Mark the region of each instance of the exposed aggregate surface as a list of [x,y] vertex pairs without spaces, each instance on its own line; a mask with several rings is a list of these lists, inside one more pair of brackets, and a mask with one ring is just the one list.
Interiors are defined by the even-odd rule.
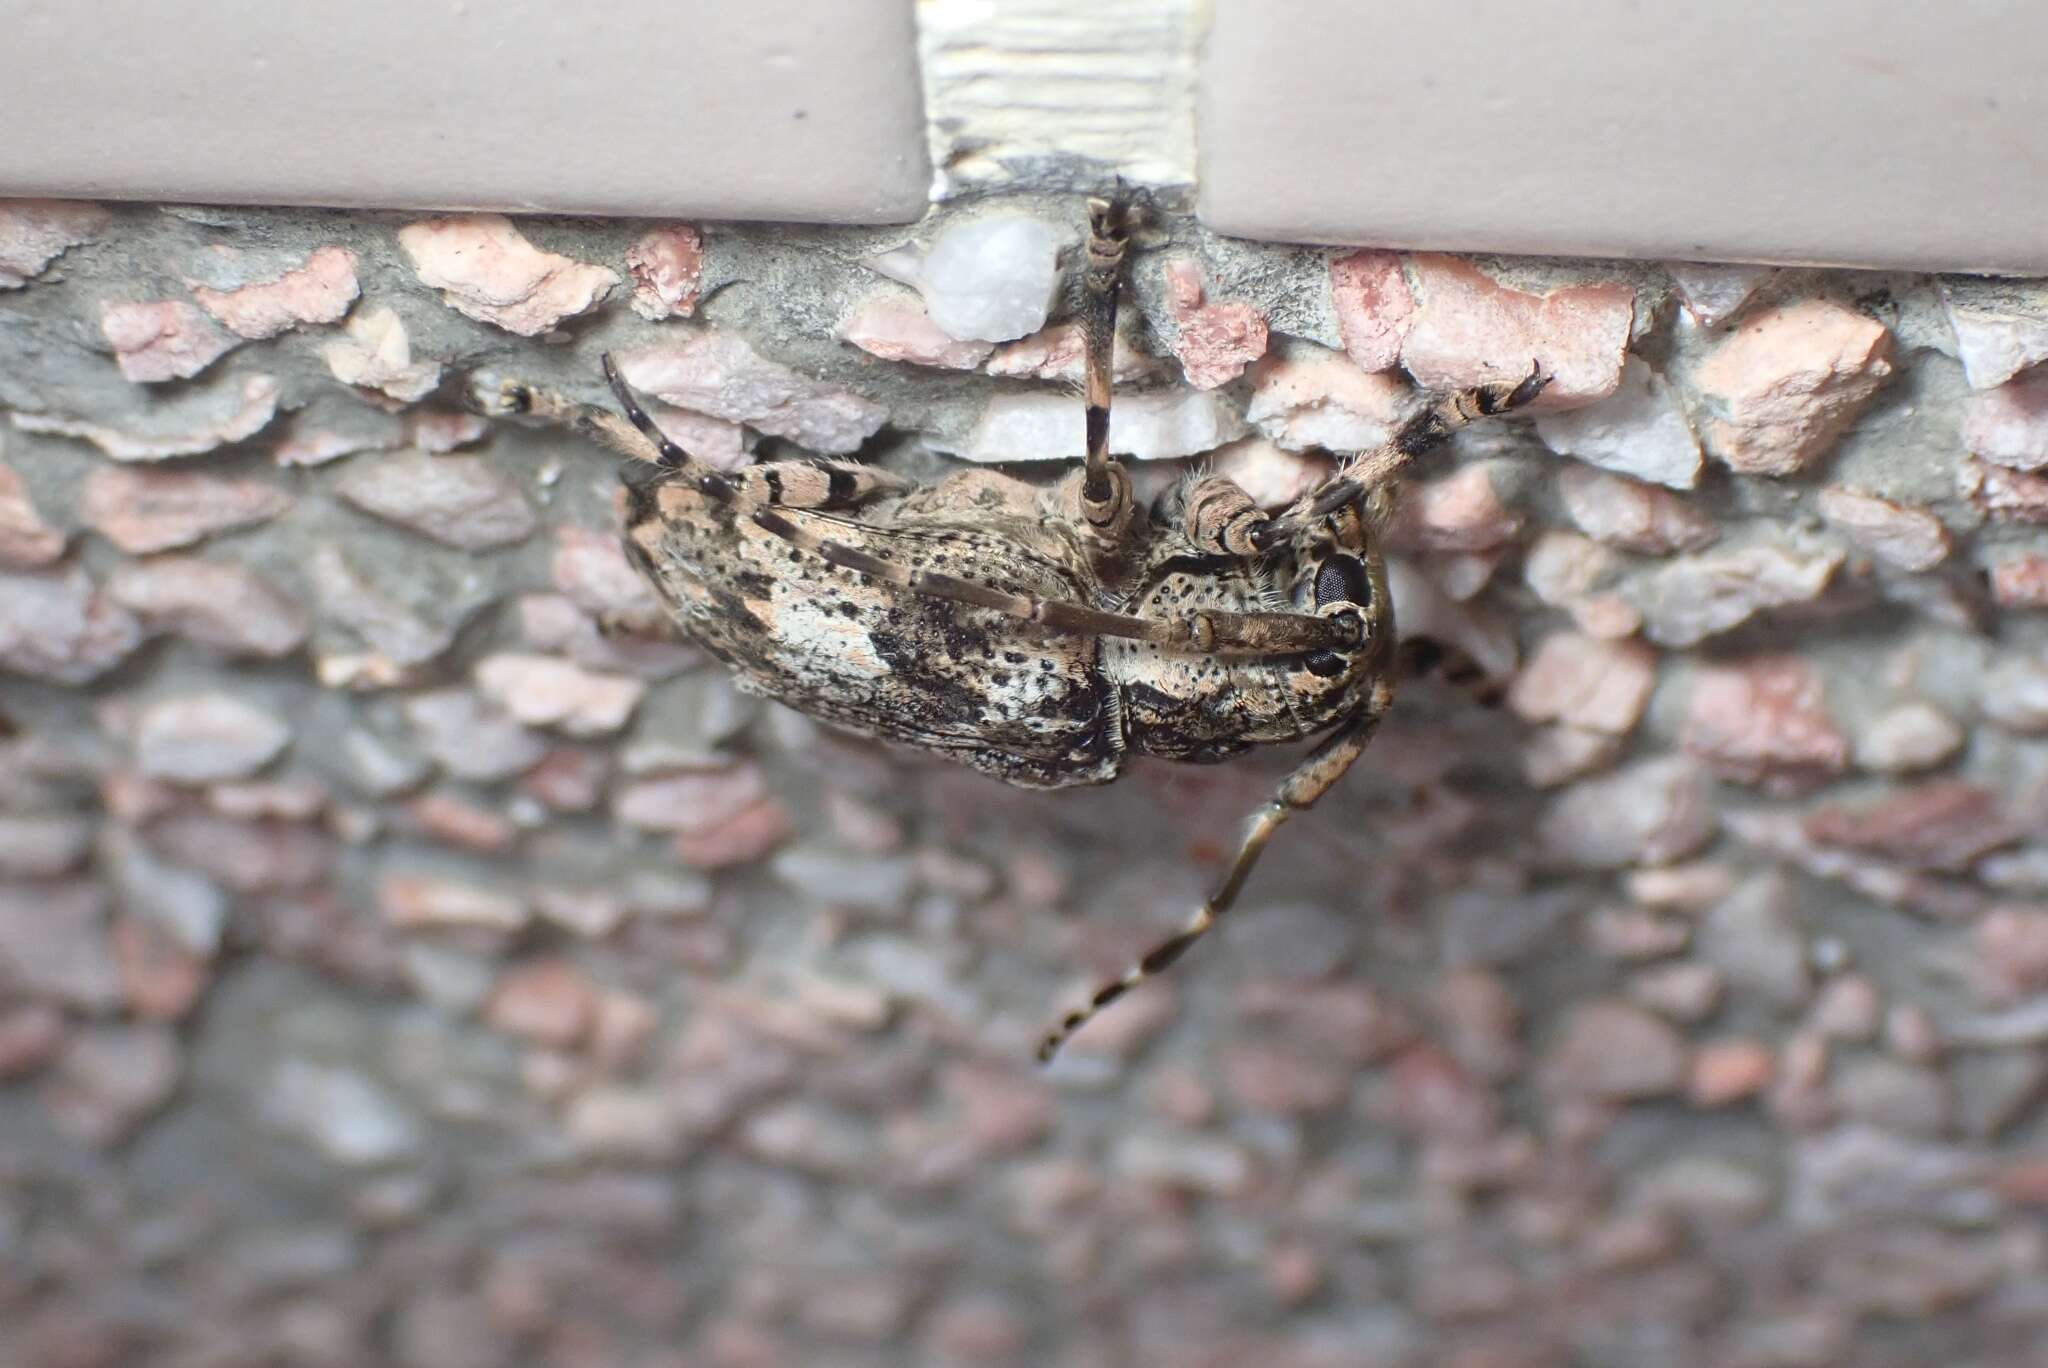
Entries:
[[1414,387],[1556,374],[1536,419],[1471,430],[1407,489],[1395,525],[1406,617],[1513,677],[1499,708],[1430,681],[1409,686],[1362,766],[1278,839],[1222,933],[1038,1070],[1030,1047],[1053,1014],[1186,914],[1287,756],[1198,769],[1137,762],[1113,788],[1035,795],[833,733],[739,694],[692,648],[598,632],[648,596],[615,548],[612,461],[561,435],[463,414],[460,379],[485,366],[601,400],[597,354],[632,355],[678,442],[728,469],[763,451],[855,451],[909,473],[1080,451],[1069,294],[1030,338],[955,338],[865,260],[992,211],[1038,218],[1074,260],[1079,204],[1023,197],[949,208],[915,231],[0,203],[0,860],[0,1361],[28,1364],[1101,1365],[2018,1365],[2048,1361],[2048,479],[2048,285],[1843,272],[1456,258],[1228,242],[1175,218],[1136,264],[1126,406],[1151,488],[1206,459],[1273,503],[1401,421]]

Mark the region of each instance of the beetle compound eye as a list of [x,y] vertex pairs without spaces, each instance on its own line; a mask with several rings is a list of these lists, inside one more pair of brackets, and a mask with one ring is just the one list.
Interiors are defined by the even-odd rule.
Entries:
[[1315,583],[1315,602],[1318,609],[1340,601],[1364,607],[1370,605],[1372,598],[1371,583],[1364,564],[1354,556],[1336,555],[1323,561],[1317,572]]

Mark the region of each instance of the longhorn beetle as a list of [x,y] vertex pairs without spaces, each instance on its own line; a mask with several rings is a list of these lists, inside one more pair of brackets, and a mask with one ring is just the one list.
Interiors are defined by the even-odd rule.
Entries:
[[1425,407],[1378,450],[1347,456],[1329,479],[1274,516],[1263,513],[1234,481],[1212,474],[1191,478],[1141,513],[1126,469],[1109,454],[1112,352],[1124,262],[1137,219],[1129,200],[1091,199],[1084,286],[1086,460],[1081,468],[1044,490],[989,470],[965,470],[925,487],[863,464],[826,460],[775,460],[726,475],[693,458],[662,434],[606,355],[602,369],[624,416],[499,376],[474,376],[471,400],[492,415],[522,414],[564,425],[626,455],[626,549],[684,633],[732,669],[738,686],[850,731],[919,747],[1023,787],[1052,788],[1112,781],[1132,751],[1200,764],[1323,734],[1248,822],[1228,869],[1188,922],[1058,1022],[1037,1050],[1042,1061],[1097,1012],[1177,960],[1233,906],[1256,859],[1279,826],[1318,801],[1360,756],[1393,700],[1397,639],[1378,532],[1389,505],[1388,478],[1466,424],[1528,404],[1548,382],[1542,374],[1454,393]]

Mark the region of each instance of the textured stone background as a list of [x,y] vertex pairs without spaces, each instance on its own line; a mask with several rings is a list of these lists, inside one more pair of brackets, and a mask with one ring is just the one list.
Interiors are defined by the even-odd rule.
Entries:
[[1321,468],[1301,447],[1371,445],[1427,385],[1552,370],[1551,413],[1467,434],[1403,498],[1404,615],[1516,675],[1503,708],[1416,683],[1358,773],[1278,840],[1227,931],[1038,1071],[1030,1045],[1054,1012],[1184,914],[1286,757],[1194,770],[1139,762],[1111,789],[1035,795],[853,740],[737,695],[689,649],[598,636],[596,615],[642,601],[612,542],[611,460],[556,434],[464,418],[459,379],[485,365],[599,397],[600,350],[664,376],[677,438],[726,464],[802,440],[928,474],[947,457],[1079,449],[1058,335],[998,349],[945,336],[863,258],[993,211],[1025,213],[1078,242],[1074,202],[963,204],[910,232],[472,219],[0,203],[0,710],[0,1355],[8,1364],[1457,1364],[2033,1364],[2048,1358],[2048,655],[2048,545],[2048,312],[2042,287],[1889,275],[1354,255],[1213,239],[1180,219],[1139,264],[1126,414],[1150,413],[1164,480],[1201,452],[1278,498]]

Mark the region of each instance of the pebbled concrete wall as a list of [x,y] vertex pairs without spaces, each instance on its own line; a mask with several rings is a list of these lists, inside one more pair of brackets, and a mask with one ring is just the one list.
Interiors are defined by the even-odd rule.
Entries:
[[[1220,239],[1171,214],[1136,269],[1123,414],[1146,414],[1148,488],[1206,460],[1278,499],[1400,420],[1416,390],[1544,367],[1559,377],[1537,418],[1471,431],[1407,487],[1391,536],[1404,558],[1403,622],[1462,644],[1509,683],[1498,708],[1430,680],[1410,685],[1363,767],[1276,842],[1232,923],[1166,979],[1115,1008],[1050,1072],[1028,1062],[1048,1018],[1186,913],[1285,756],[1198,770],[1137,761],[1113,788],[1037,795],[834,734],[737,693],[690,648],[599,635],[597,616],[644,601],[613,545],[612,462],[571,439],[461,413],[460,377],[487,366],[597,397],[601,350],[664,377],[662,420],[706,460],[843,448],[913,474],[1079,446],[1069,337],[963,340],[864,261],[1000,212],[1079,241],[1077,203],[1028,197],[954,205],[909,231],[0,203],[0,762],[0,1355],[23,1364],[1798,1364],[2037,1363],[2048,1350],[2048,1046],[2047,596],[2048,305],[2037,285],[1914,276],[1345,253]],[[1032,261],[969,253],[969,282],[1036,280]]]

